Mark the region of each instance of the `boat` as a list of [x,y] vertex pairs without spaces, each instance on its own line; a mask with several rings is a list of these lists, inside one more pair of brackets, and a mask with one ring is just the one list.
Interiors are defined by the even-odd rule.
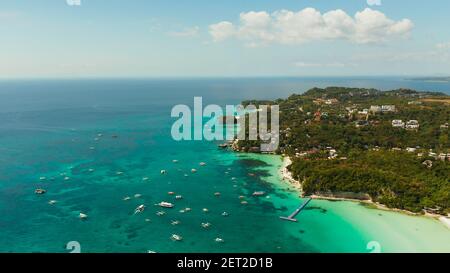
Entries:
[[158,203],[157,205],[161,206],[159,207],[169,208],[173,208],[174,206],[174,204],[167,202],[163,202],[165,201]]
[[161,170],[160,173],[162,174],[166,174],[168,172],[165,170]]
[[203,208],[202,210],[203,212],[207,212],[210,211],[206,208]]
[[241,201],[242,206],[243,205],[247,205],[249,203],[246,201]]
[[182,209],[178,212],[183,213],[187,212],[183,209]]
[[172,234],[171,239],[174,241],[181,241],[183,239],[180,235],[174,234]]
[[263,191],[256,191],[251,195],[256,196],[264,196],[266,193]]
[[143,196],[140,194],[136,194],[135,193],[134,198],[139,198]]
[[215,239],[215,242],[222,243],[225,241],[223,239],[218,237],[218,238]]
[[184,198],[180,195],[178,195],[174,198],[179,199],[177,200]]
[[194,169],[191,169],[192,174],[193,173],[196,173],[197,171],[197,170],[193,168]]
[[180,221],[176,220],[175,220],[171,222],[172,225],[176,225],[180,224]]
[[89,172],[94,172],[94,168],[93,170],[92,168],[87,171]]
[[165,215],[165,212],[163,211],[158,211],[156,214],[156,215],[161,216]]
[[135,210],[135,214],[143,212],[145,209],[145,205],[141,204],[143,205],[139,205]]
[[219,192],[215,192],[214,195],[216,196],[220,196],[222,194]]
[[206,163],[204,162],[200,162],[200,164],[198,165],[202,166],[206,166]]
[[48,203],[48,204],[53,205],[57,203],[57,201],[55,200],[50,200]]
[[127,196],[123,198],[123,201],[127,201],[131,199],[131,197]]
[[186,213],[187,212],[191,211],[191,208],[187,207],[188,208],[185,208]]
[[40,177],[39,180],[46,180],[46,177]]
[[143,177],[142,180],[145,181],[149,180],[149,178],[147,177]]
[[178,163],[178,160],[174,159],[176,160],[172,160],[173,163]]
[[158,253],[152,250],[147,250],[148,255],[149,254],[153,254]]
[[204,228],[208,228],[212,225],[211,224],[207,222],[208,223],[201,223],[201,226]]
[[224,212],[223,211],[222,216],[226,217],[230,215],[226,212]]
[[228,144],[224,143],[223,144],[219,144],[218,147],[224,149],[228,147]]
[[46,192],[46,190],[44,189],[39,189],[41,188],[35,190],[35,194],[39,194],[39,195],[47,193]]
[[151,219],[147,218],[146,217],[145,222],[151,222]]
[[115,173],[117,174],[115,175],[122,175],[124,173],[120,171],[119,171]]
[[167,195],[174,195],[176,193],[171,191],[167,193],[169,194]]
[[79,218],[83,220],[88,218],[88,215],[80,212],[79,214]]
[[70,180],[70,177],[66,177],[68,176],[64,177],[64,180],[67,180],[65,181]]

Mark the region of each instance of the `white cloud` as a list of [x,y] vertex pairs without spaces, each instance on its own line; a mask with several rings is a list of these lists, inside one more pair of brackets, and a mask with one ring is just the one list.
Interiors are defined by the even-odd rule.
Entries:
[[236,31],[235,27],[232,23],[227,21],[224,21],[219,23],[215,24],[209,26],[209,31],[214,41],[218,41],[217,42],[225,40],[235,35]]
[[371,6],[381,6],[382,4],[381,0],[367,0],[367,4]]
[[172,32],[169,33],[170,36],[177,37],[192,37],[197,36],[199,32],[199,27],[197,26],[193,26],[195,27],[186,28],[180,31]]
[[362,11],[356,13],[354,17],[349,16],[345,11],[339,9],[330,11],[323,14],[313,8],[306,8],[297,12],[286,10],[282,10],[276,11],[271,14],[264,11],[257,12],[253,11],[240,14],[240,23],[236,25],[230,22],[225,21],[210,25],[209,31],[214,41],[218,42],[233,38],[244,41],[247,46],[253,46],[271,44],[300,44],[312,41],[323,40],[345,40],[357,43],[378,43],[386,41],[392,38],[403,37],[409,35],[413,27],[412,21],[408,19],[403,19],[399,21],[394,21],[381,12],[367,8]]

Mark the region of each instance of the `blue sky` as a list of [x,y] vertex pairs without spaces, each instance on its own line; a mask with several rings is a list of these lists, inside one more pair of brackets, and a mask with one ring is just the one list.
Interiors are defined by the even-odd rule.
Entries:
[[66,0],[2,0],[0,4],[0,78],[45,77],[191,77],[304,76],[399,75],[450,75],[450,16],[450,2],[446,0],[425,1],[411,0],[370,0],[380,5],[369,5],[366,0],[248,0],[244,1],[218,0],[132,0],[81,0],[81,5],[69,5]]

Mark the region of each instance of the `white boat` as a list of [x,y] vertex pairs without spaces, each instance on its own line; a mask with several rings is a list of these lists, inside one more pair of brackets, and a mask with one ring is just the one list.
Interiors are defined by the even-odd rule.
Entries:
[[178,160],[174,159],[176,160],[172,160],[173,163],[178,163]]
[[166,170],[161,170],[160,173],[162,174],[166,174],[167,173]]
[[64,180],[70,180],[70,177],[64,177]]
[[139,198],[143,196],[140,194],[136,194],[135,193],[134,198]]
[[216,196],[220,196],[222,194],[219,192],[215,192],[214,195]]
[[171,239],[175,241],[181,241],[183,239],[180,235],[174,234],[172,234]]
[[46,190],[44,189],[36,189],[35,192],[35,194],[39,194],[39,195],[47,193],[46,192]]
[[123,198],[123,201],[127,201],[131,199],[131,197],[127,196]]
[[57,203],[57,201],[55,200],[50,200],[48,203],[48,204],[53,205]]
[[38,179],[42,180],[46,180],[46,177],[41,177]]
[[193,173],[196,173],[197,171],[197,170],[193,168],[194,169],[191,169],[192,174]]
[[264,196],[266,193],[263,191],[256,191],[251,195],[256,196]]
[[117,174],[115,175],[122,175],[124,173],[120,171],[119,171],[115,173]]
[[201,223],[201,226],[204,228],[208,228],[212,225],[211,224],[207,222],[208,223]]
[[145,205],[141,204],[143,205],[139,205],[135,210],[135,214],[143,212],[145,209]]
[[156,215],[161,216],[165,215],[165,212],[163,211],[158,211],[156,214]]
[[83,220],[88,218],[88,215],[80,212],[79,214],[79,218]]
[[178,195],[174,198],[179,199],[177,200],[184,198],[180,195]]
[[185,208],[186,213],[187,212],[191,211],[191,208],[187,207],[188,208]]
[[172,225],[176,225],[180,224],[180,221],[176,220],[175,220],[171,222]]
[[222,243],[225,241],[223,239],[218,237],[218,238],[215,239],[215,242]]
[[230,215],[226,212],[224,212],[223,211],[222,216],[226,217]]
[[198,165],[202,166],[206,166],[206,163],[204,162],[200,162],[200,164]]
[[203,212],[207,212],[210,211],[206,208],[203,208],[202,210]]
[[243,205],[247,205],[249,203],[246,201],[241,201],[242,206]]
[[173,208],[174,206],[174,204],[167,202],[163,202],[165,201],[161,202],[158,204],[157,205],[161,206],[159,207],[169,208]]
[[143,177],[142,180],[145,181],[149,180],[149,178],[147,177]]
[[90,168],[92,169],[87,170],[90,172],[94,172],[94,169]]

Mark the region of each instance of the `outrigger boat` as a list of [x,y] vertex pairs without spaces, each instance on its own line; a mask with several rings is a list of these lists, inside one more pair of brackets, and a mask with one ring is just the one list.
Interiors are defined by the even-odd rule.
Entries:
[[266,193],[263,191],[256,191],[251,195],[256,196],[264,196]]
[[143,212],[145,209],[145,205],[141,204],[143,205],[139,205],[135,210],[135,214]]
[[174,204],[167,202],[163,202],[165,201],[158,203],[157,205],[161,207],[168,208],[173,208],[174,206]]
[[80,212],[79,214],[79,218],[83,220],[87,219],[88,217],[88,215]]
[[46,190],[44,189],[36,189],[35,192],[35,194],[39,194],[39,195],[47,193],[46,192]]
[[183,239],[180,235],[174,234],[172,234],[171,239],[174,241],[181,241]]
[[201,226],[206,229],[207,228],[208,228],[212,225],[208,222],[206,223],[201,223]]

